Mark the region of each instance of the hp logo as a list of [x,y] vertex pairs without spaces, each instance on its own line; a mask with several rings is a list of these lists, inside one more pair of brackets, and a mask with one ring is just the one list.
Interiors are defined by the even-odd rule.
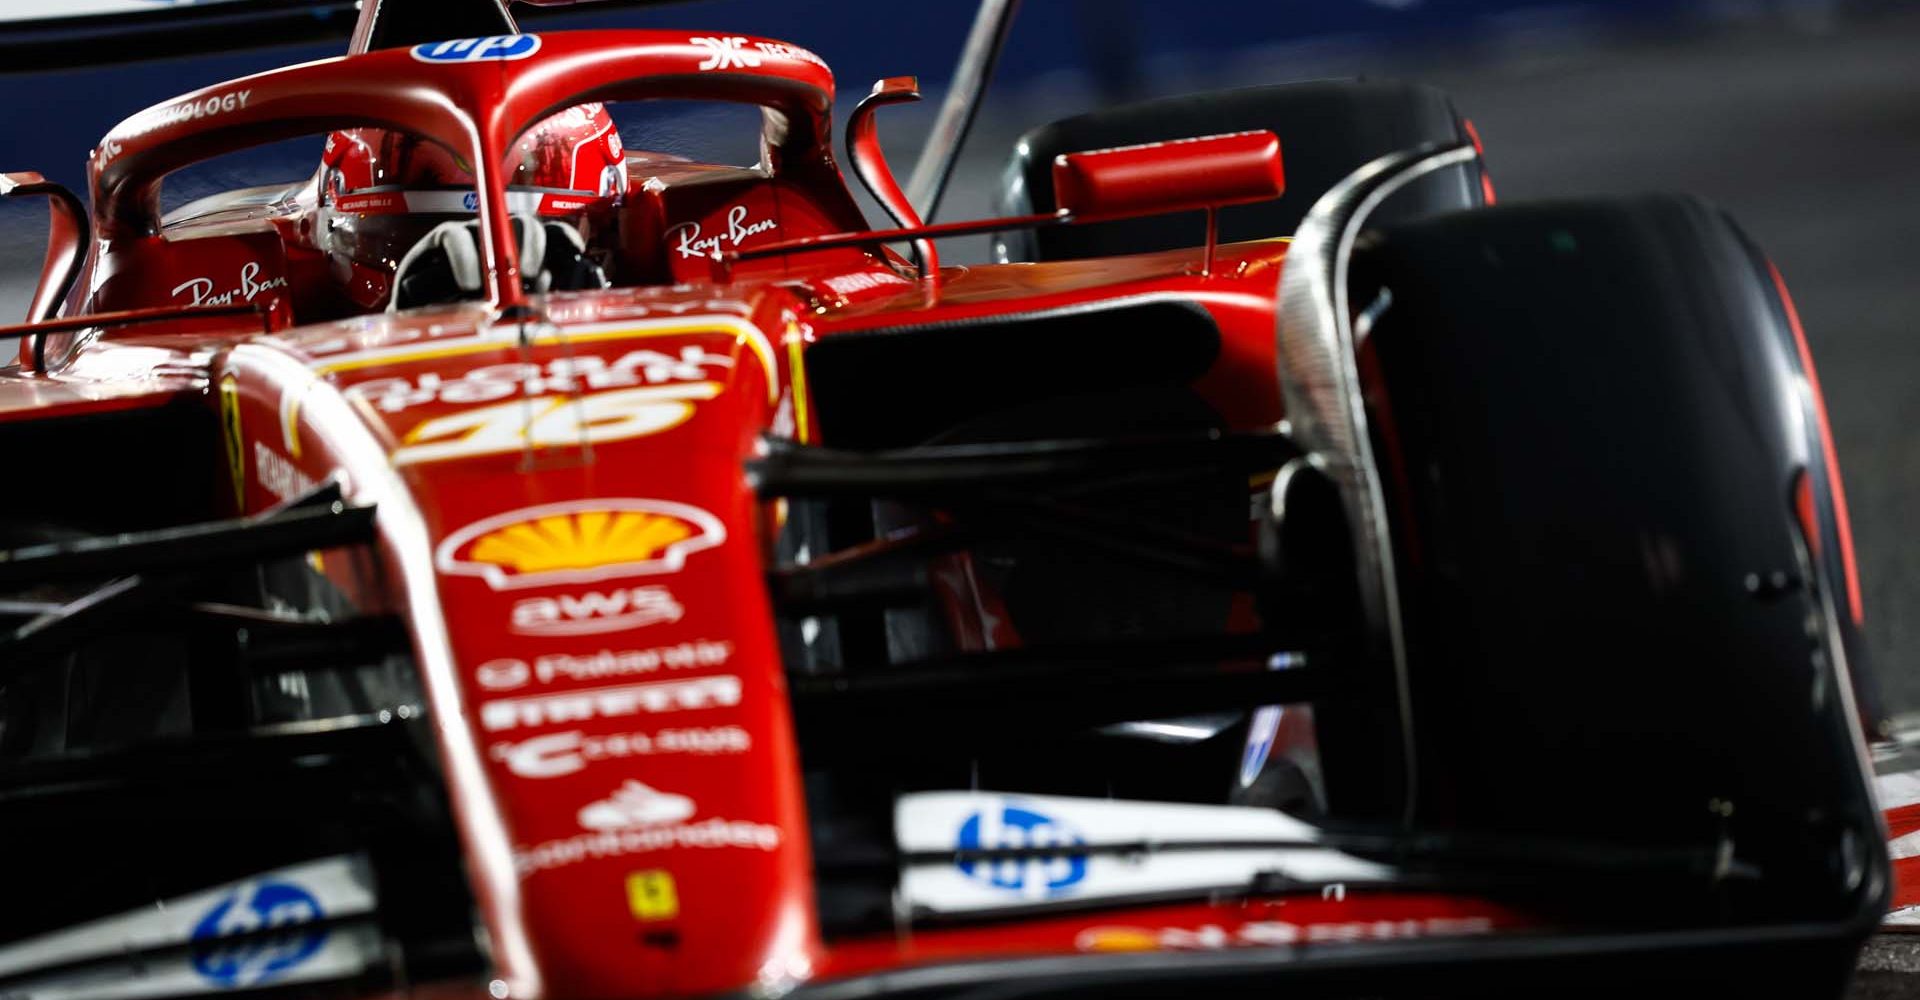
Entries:
[[[1077,831],[1043,814],[1005,802],[998,809],[981,810],[969,815],[958,830],[957,847],[960,851],[1041,848],[1069,848],[1086,843]],[[1087,876],[1088,860],[1086,854],[1061,852],[1002,859],[966,859],[958,862],[958,869],[968,877],[1031,899],[1066,895]]]
[[523,34],[470,39],[453,40],[416,45],[411,51],[414,59],[430,63],[450,63],[521,60],[530,57],[540,49],[542,43],[539,35]]
[[[241,886],[214,905],[196,924],[190,937],[192,965],[200,975],[224,988],[253,987],[277,980],[313,957],[327,940],[328,927],[311,925],[325,916],[317,900],[307,890],[291,883],[266,881]],[[228,940],[241,935],[257,935],[235,940]]]

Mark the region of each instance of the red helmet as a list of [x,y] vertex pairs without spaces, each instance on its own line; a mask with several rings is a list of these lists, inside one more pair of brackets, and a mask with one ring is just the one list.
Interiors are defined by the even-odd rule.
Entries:
[[[478,202],[472,168],[462,157],[435,142],[388,130],[358,129],[329,134],[324,152],[320,199],[325,218],[321,239],[350,298],[363,308],[374,308],[386,301],[396,269],[414,244],[445,222],[473,219]],[[627,175],[622,141],[604,105],[596,103],[570,107],[525,131],[501,166],[507,173],[509,211],[518,216],[565,223],[585,241],[612,224],[612,211],[627,191]]]

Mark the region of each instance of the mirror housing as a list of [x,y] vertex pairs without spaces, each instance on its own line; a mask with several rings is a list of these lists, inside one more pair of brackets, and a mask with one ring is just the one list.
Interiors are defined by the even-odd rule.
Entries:
[[[1201,275],[1211,275],[1217,241],[1218,208],[1278,198],[1285,189],[1278,137],[1270,131],[1252,131],[1060,155],[1053,164],[1058,210],[1043,214],[952,223],[908,225],[898,229],[811,236],[727,252],[716,260],[717,280],[725,281],[734,262],[847,246],[876,246],[908,239],[929,245],[936,238],[971,235],[1011,228],[1072,224],[1198,210],[1204,211],[1208,222]],[[911,89],[904,83],[883,80],[864,104],[905,94]]]
[[1272,131],[1250,131],[1060,155],[1053,163],[1053,177],[1058,208],[1080,221],[1205,209],[1279,198],[1285,187],[1279,140]]
[[26,322],[33,323],[51,319],[71,289],[79,273],[88,225],[86,210],[78,198],[68,189],[33,172],[0,173],[0,198],[43,196],[49,199],[50,223],[47,251],[40,278],[26,317]]

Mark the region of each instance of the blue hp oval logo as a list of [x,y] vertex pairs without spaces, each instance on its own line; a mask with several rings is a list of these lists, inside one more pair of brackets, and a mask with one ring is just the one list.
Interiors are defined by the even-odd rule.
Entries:
[[528,58],[537,52],[541,46],[541,37],[533,34],[522,34],[481,38],[452,40],[415,45],[411,51],[413,57],[419,61],[433,63],[450,63],[518,60]]
[[[973,813],[963,822],[958,833],[957,846],[961,851],[1060,847],[1067,848],[1084,845],[1085,841],[1075,830],[1040,813],[1006,803],[997,810],[984,810]],[[958,862],[958,869],[969,877],[1031,898],[1065,895],[1086,878],[1088,859],[1084,853],[1064,853],[988,860],[965,859]]]
[[[328,928],[308,926],[325,916],[317,900],[305,889],[289,883],[267,881],[245,885],[222,899],[198,921],[191,934],[193,968],[201,975],[224,988],[254,987],[277,980],[314,956],[327,941]],[[258,935],[235,941],[222,940],[244,934]]]

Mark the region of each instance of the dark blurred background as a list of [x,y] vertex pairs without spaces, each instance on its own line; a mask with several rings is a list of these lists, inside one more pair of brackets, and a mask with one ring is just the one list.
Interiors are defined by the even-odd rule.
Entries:
[[[1920,190],[1920,11],[1891,0],[1619,0],[1557,3],[1522,0],[1351,0],[1189,3],[1176,0],[1027,0],[940,217],[951,220],[990,214],[999,169],[1015,137],[1029,127],[1110,102],[1213,88],[1332,76],[1399,76],[1446,87],[1479,128],[1503,200],[1669,189],[1698,193],[1729,208],[1779,264],[1798,299],[1823,379],[1855,521],[1872,651],[1890,709],[1920,709],[1920,677],[1907,666],[1920,647],[1920,629],[1907,613],[1920,595],[1920,537],[1905,521],[1920,493],[1920,343]],[[768,35],[810,47],[831,62],[848,99],[882,76],[919,74],[930,101],[883,117],[883,137],[906,172],[974,13],[969,0],[709,0],[652,8],[590,7],[528,27],[653,26]],[[151,103],[225,78],[345,50],[318,19],[251,39],[270,48],[168,59],[164,50],[120,66],[0,73],[0,170],[35,169],[81,189],[87,150],[113,123]],[[20,317],[42,252],[43,208],[0,205],[0,316]],[[199,183],[212,187],[294,180],[312,172],[318,143],[310,151],[297,144]],[[983,259],[984,240],[950,249],[949,260]]]

